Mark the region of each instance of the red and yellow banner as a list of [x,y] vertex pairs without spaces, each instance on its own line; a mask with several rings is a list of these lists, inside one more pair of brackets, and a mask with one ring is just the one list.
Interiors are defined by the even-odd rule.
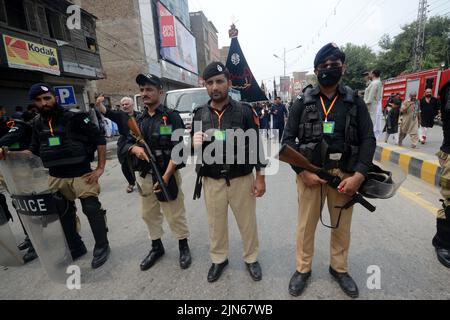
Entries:
[[59,66],[57,49],[18,38],[6,35],[2,35],[9,67],[14,68],[36,71],[39,71],[55,75],[60,75],[60,66]]

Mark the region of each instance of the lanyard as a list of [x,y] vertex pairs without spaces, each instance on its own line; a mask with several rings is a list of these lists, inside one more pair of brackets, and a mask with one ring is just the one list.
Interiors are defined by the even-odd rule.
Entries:
[[213,110],[214,112],[218,117],[219,126],[219,130],[221,130],[221,125],[222,119],[227,109],[224,109],[220,114],[217,110]]
[[50,130],[51,135],[54,136],[54,131],[52,125],[52,120],[51,118],[48,122]]
[[320,95],[320,98],[322,106],[325,116],[325,122],[328,122],[328,116],[331,112],[338,98],[338,94],[334,99],[328,110],[326,110],[325,104],[323,99]]

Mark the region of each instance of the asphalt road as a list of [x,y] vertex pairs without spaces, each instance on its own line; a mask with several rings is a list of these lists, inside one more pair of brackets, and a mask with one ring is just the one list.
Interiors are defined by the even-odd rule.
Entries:
[[[178,264],[178,244],[165,224],[166,233],[163,239],[166,251],[165,257],[147,272],[140,272],[139,265],[150,249],[146,228],[140,217],[140,202],[138,193],[125,194],[126,185],[117,160],[109,160],[106,173],[102,179],[102,191],[101,200],[108,213],[109,236],[112,249],[111,258],[100,270],[89,269],[94,242],[86,218],[81,213],[82,235],[91,252],[77,263],[82,269],[82,284],[80,290],[69,290],[63,285],[50,282],[38,260],[19,268],[0,269],[0,299],[157,299],[280,300],[296,300],[289,295],[287,289],[289,280],[295,269],[295,234],[297,218],[297,200],[295,178],[289,167],[283,165],[278,175],[267,178],[267,195],[258,202],[257,208],[260,245],[260,260],[263,270],[263,281],[256,283],[250,279],[242,259],[241,241],[233,215],[229,214],[230,238],[230,264],[219,281],[211,285],[205,279],[210,266],[206,214],[203,199],[193,202],[192,197],[195,176],[193,167],[185,168],[182,173],[187,212],[191,235],[190,243],[194,262],[189,270],[181,271]],[[450,271],[437,262],[431,240],[435,232],[435,220],[434,213],[438,206],[439,190],[413,178],[408,178],[398,195],[391,200],[375,202],[378,209],[376,213],[371,214],[359,206],[355,209],[352,232],[352,244],[349,258],[350,272],[360,287],[360,299],[450,299]],[[328,274],[330,230],[318,225],[312,281],[301,299],[348,299]],[[380,269],[380,289],[368,289],[367,282],[371,265]],[[13,229],[18,241],[23,239],[20,229],[15,223]]]

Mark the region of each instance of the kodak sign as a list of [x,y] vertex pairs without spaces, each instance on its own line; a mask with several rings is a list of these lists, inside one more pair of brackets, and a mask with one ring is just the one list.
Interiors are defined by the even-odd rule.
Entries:
[[18,38],[6,35],[3,35],[3,41],[6,53],[8,64],[9,67],[13,68],[38,71],[55,75],[60,75],[60,68],[59,66],[57,49]]

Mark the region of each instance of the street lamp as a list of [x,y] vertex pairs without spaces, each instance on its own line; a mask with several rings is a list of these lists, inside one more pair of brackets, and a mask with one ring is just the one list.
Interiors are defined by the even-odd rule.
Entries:
[[275,54],[273,54],[274,57],[282,61],[283,61],[284,69],[284,76],[286,76],[286,54],[302,47],[302,45],[298,45],[298,46],[292,49],[288,50],[287,51],[285,47],[284,50],[283,58],[282,58]]

